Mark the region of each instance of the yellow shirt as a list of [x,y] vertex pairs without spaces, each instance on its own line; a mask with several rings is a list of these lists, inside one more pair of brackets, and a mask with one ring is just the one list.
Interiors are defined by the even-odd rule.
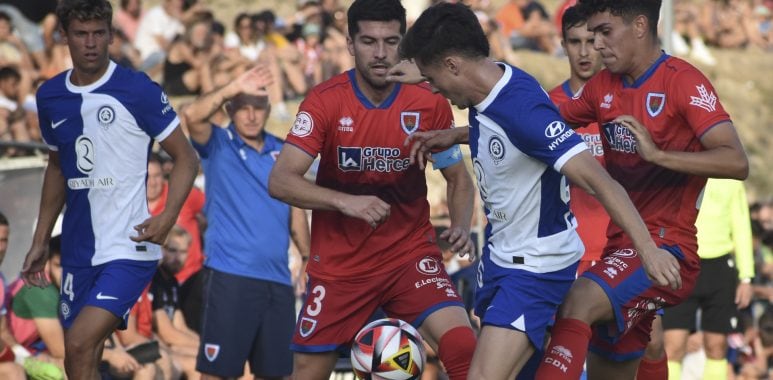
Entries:
[[735,261],[741,279],[754,277],[754,263],[752,237],[749,212],[745,189],[743,182],[729,179],[719,179],[709,178],[705,187],[701,205],[696,222],[698,245],[698,255],[703,259],[717,258],[728,253],[734,253]]

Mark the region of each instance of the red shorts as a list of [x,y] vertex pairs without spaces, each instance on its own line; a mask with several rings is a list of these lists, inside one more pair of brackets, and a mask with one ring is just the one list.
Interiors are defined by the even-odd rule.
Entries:
[[679,260],[682,289],[674,290],[669,287],[656,286],[647,276],[636,250],[632,248],[617,249],[609,252],[595,265],[589,268],[582,276],[592,280],[601,286],[610,300],[616,319],[608,324],[595,325],[590,350],[610,360],[625,361],[641,357],[649,341],[652,320],[659,309],[681,303],[691,294],[700,270],[699,260],[695,254],[685,255],[678,245],[660,245],[660,248],[667,250]]
[[292,351],[305,352],[327,352],[349,346],[357,332],[364,326],[379,307],[390,317],[404,320],[417,328],[433,312],[447,306],[464,306],[442,263],[441,255],[433,255],[418,258],[390,272],[367,277],[353,278],[344,277],[333,280],[320,279],[310,276],[308,286],[308,294],[298,319],[291,346]]

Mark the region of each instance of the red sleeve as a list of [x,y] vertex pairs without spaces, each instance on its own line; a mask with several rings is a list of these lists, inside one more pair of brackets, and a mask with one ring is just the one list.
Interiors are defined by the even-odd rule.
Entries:
[[677,111],[698,137],[702,136],[707,130],[719,123],[725,121],[730,121],[730,117],[722,106],[710,81],[700,72],[696,69],[690,68],[679,72],[671,83],[672,85],[671,89],[675,96],[674,102]]
[[291,129],[287,136],[286,142],[295,145],[313,157],[316,157],[322,150],[329,126],[324,112],[325,108],[320,96],[316,91],[312,91],[307,96],[304,101],[300,104],[298,113]]
[[596,104],[600,104],[599,103],[595,94],[599,92],[595,89],[601,84],[601,75],[597,74],[581,88],[575,96],[559,106],[559,110],[561,115],[569,124],[581,127],[598,121],[596,117]]
[[443,97],[435,96],[436,100],[434,112],[433,123],[434,124],[430,127],[434,130],[443,130],[452,128],[454,125],[454,120],[452,111],[450,106],[447,100]]

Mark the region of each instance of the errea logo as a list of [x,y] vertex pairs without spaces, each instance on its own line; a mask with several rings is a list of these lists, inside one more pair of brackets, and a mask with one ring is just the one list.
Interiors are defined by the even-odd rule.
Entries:
[[611,104],[613,100],[613,95],[610,93],[609,93],[605,95],[602,103],[600,104],[600,108],[604,108],[607,109],[611,108]]

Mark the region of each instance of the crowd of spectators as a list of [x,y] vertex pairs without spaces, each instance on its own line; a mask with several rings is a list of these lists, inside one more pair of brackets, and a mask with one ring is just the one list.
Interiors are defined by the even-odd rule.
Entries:
[[[114,41],[110,48],[111,58],[119,64],[145,72],[162,85],[169,96],[184,97],[207,93],[234,78],[255,63],[267,65],[277,79],[269,90],[273,117],[286,122],[291,116],[285,101],[301,98],[309,88],[354,65],[346,44],[347,30],[345,5],[336,0],[296,0],[297,12],[279,17],[272,9],[245,10],[230,20],[221,19],[205,0],[163,0],[157,5],[147,8],[142,0],[117,0],[114,18]],[[33,154],[41,139],[38,129],[34,93],[39,84],[71,66],[69,53],[58,32],[58,23],[54,14],[57,0],[26,1],[9,0],[0,5],[0,149],[0,157]],[[677,0],[674,5],[675,29],[671,38],[674,52],[711,66],[717,62],[707,46],[732,49],[754,48],[769,51],[773,48],[773,0]],[[526,49],[561,56],[558,21],[564,10],[577,0],[565,0],[553,11],[538,1],[510,0],[495,3],[489,0],[462,0],[474,10],[489,39],[494,59],[517,64],[517,50]],[[427,5],[439,0],[424,1]]]

